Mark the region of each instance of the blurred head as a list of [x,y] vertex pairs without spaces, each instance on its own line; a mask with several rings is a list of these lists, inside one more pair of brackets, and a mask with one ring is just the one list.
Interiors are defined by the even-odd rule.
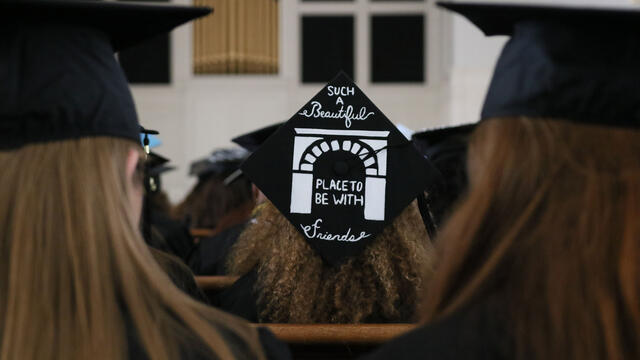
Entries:
[[411,320],[414,312],[418,294],[424,290],[422,274],[430,272],[433,259],[432,249],[420,215],[414,202],[405,209],[377,238],[373,243],[358,256],[350,259],[340,266],[331,267],[322,260],[287,219],[267,200],[259,212],[255,222],[242,233],[233,248],[228,260],[229,273],[241,275],[255,269],[259,272],[256,287],[260,292],[258,300],[259,315],[262,322],[309,323],[357,323],[369,320],[374,316],[376,321],[395,322]]
[[518,358],[535,359],[568,359],[637,358],[640,354],[640,308],[636,305],[640,291],[640,222],[636,221],[640,213],[640,135],[639,131],[573,124],[568,122],[520,117],[494,119],[481,122],[471,139],[468,152],[469,193],[446,224],[439,237],[439,260],[426,297],[425,321],[437,320],[465,306],[496,297],[507,311],[507,332],[513,334]]
[[185,219],[189,219],[189,226],[193,228],[209,228],[213,229],[219,226],[223,218],[233,212],[236,213],[238,218],[233,225],[243,222],[247,220],[255,204],[251,183],[245,176],[241,176],[237,179],[229,184],[225,184],[225,178],[234,171],[229,171],[221,174],[211,174],[199,178],[198,182],[187,196],[183,202],[176,207],[176,218]]
[[109,359],[126,357],[128,335],[135,335],[151,359],[166,359],[179,357],[179,349],[189,344],[198,352],[215,353],[221,357],[231,356],[234,350],[214,327],[226,328],[235,333],[254,349],[259,349],[254,334],[226,315],[202,306],[179,291],[157,265],[138,232],[142,193],[141,176],[136,165],[141,154],[139,146],[132,141],[105,137],[97,137],[26,145],[17,149],[0,153],[0,247],[0,360],[45,358],[84,359],[88,358]]

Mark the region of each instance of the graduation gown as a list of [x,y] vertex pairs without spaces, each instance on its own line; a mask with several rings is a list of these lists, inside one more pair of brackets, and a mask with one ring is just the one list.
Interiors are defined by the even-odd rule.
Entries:
[[193,275],[190,270],[181,260],[176,257],[156,249],[149,247],[154,258],[176,286],[194,299],[204,303],[209,303],[209,300],[197,284]]
[[406,359],[463,360],[490,360],[513,359],[514,357],[511,339],[505,326],[504,313],[504,307],[500,307],[495,303],[486,303],[470,306],[447,317],[437,322],[423,326],[388,343],[363,359],[370,360],[387,359],[402,360]]
[[[215,306],[225,311],[245,319],[251,322],[264,322],[259,317],[259,309],[256,302],[259,295],[259,290],[256,286],[258,278],[257,270],[253,270],[242,276],[230,287],[220,292],[212,301]],[[398,322],[409,323],[413,321],[413,312],[414,304],[403,303],[398,305],[402,319],[400,320],[391,320],[382,316],[381,312],[374,310],[368,317],[364,319],[363,323],[394,323]]]
[[245,319],[250,322],[259,323],[257,303],[258,293],[255,289],[255,285],[257,281],[257,271],[253,270],[241,277],[230,287],[222,291],[212,300],[214,305],[225,311]]
[[209,238],[202,239],[189,256],[187,263],[194,273],[198,275],[227,275],[225,265],[228,254],[240,235],[246,227],[248,223],[243,223],[231,227]]
[[150,220],[153,227],[162,235],[166,248],[159,248],[159,249],[172,254],[186,262],[188,256],[192,251],[194,244],[193,239],[190,234],[188,229],[181,223],[172,219],[162,212],[155,209],[151,209],[150,214]]

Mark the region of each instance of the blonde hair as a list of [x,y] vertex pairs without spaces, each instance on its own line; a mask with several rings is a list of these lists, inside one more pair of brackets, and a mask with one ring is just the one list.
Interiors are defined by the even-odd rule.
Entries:
[[[158,266],[141,238],[131,212],[125,166],[126,159],[134,144],[126,140],[102,137],[28,145],[16,150],[0,152],[0,255],[0,360],[21,359],[109,359],[126,358],[129,345],[126,338],[136,338],[151,360],[177,359],[184,349],[225,359],[237,357],[239,352],[262,358],[257,334],[236,318],[200,304],[178,290]],[[227,341],[230,336],[236,340],[236,348]]]
[[640,275],[640,132],[588,125],[579,125],[550,119],[508,118],[482,122],[472,136],[468,152],[470,189],[467,197],[455,211],[439,236],[440,256],[426,301],[425,322],[436,321],[464,307],[488,301],[499,303],[507,317],[504,321],[505,333],[513,335],[514,357],[522,359],[630,359],[640,357]]
[[258,302],[260,322],[313,323],[358,323],[372,321],[381,322],[404,322],[412,320],[419,295],[424,291],[424,274],[429,274],[434,260],[432,247],[415,203],[411,204],[359,255],[348,260],[342,265],[333,267],[326,264],[309,245],[295,228],[271,203],[263,204],[255,223],[244,231],[233,248],[227,263],[231,274],[242,275],[256,268],[258,276],[256,287],[259,293]]

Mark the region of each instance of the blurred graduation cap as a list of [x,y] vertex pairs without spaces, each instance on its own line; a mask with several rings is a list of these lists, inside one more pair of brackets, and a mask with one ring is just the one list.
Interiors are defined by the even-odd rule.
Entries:
[[232,143],[233,142],[250,152],[254,152],[272,135],[286,122],[281,122],[279,123],[273,124],[236,137],[232,139]]
[[420,152],[434,163],[439,161],[452,153],[466,152],[467,142],[469,136],[475,128],[477,124],[473,123],[454,126],[442,127],[416,132],[412,135],[412,140]]
[[[234,147],[236,148],[227,148],[214,150],[208,157],[192,162],[190,168],[189,175],[196,176],[201,179],[205,178],[212,175],[223,175],[228,176],[239,170],[241,162],[245,161],[249,154],[249,153],[246,149]],[[228,182],[225,181],[226,185],[236,179],[242,173],[238,173],[236,177]]]
[[149,175],[153,176],[157,176],[162,174],[168,171],[174,170],[176,168],[174,166],[170,166],[166,165],[171,161],[155,152],[151,152],[147,158],[145,164],[149,169]]
[[414,133],[412,140],[416,147],[429,161],[434,167],[439,175],[435,183],[424,202],[420,204],[424,220],[426,211],[434,221],[433,227],[437,229],[450,211],[453,204],[467,188],[466,156],[469,136],[475,128],[475,123],[456,126],[436,128]]
[[362,252],[427,186],[429,176],[425,160],[410,142],[344,73],[340,73],[272,135],[242,164],[242,170],[303,236],[313,249],[330,265],[337,265]]
[[175,167],[166,165],[169,163],[169,159],[166,158],[154,152],[150,152],[147,157],[145,161],[146,174],[145,187],[148,193],[154,193],[161,190],[161,181],[160,176],[164,173],[175,169]]
[[504,48],[497,63],[481,114],[482,119],[498,117],[522,116],[559,119],[583,123],[629,127],[640,127],[640,41],[640,11],[637,7],[575,6],[516,4],[438,2],[439,5],[466,17],[487,35],[510,35],[510,39]]
[[84,137],[103,136],[122,137],[139,143],[139,126],[134,104],[124,73],[115,58],[114,52],[171,29],[190,20],[209,13],[211,9],[168,5],[147,5],[106,1],[60,0],[1,0],[0,5],[0,31],[3,35],[0,44],[0,113],[0,149],[15,149],[27,144]]

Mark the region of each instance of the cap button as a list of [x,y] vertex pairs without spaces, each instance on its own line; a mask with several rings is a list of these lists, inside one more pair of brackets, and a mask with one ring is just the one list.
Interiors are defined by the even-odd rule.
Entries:
[[334,170],[337,175],[346,175],[349,171],[349,167],[347,163],[343,161],[339,161],[334,164]]

